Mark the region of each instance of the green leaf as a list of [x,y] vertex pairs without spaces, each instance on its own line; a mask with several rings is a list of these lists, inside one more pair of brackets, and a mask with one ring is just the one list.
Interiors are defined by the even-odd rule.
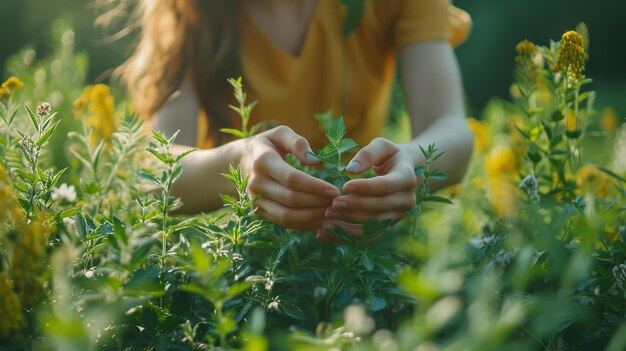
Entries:
[[93,157],[91,161],[93,166],[93,170],[96,171],[99,163],[100,158],[104,149],[105,144],[104,140],[101,140],[98,144],[92,156]]
[[107,234],[106,237],[108,241],[118,255],[121,253],[121,248],[117,239],[114,234]]
[[189,149],[176,156],[175,161],[175,162],[179,162],[181,159],[185,157],[189,154],[197,150],[198,149],[193,148],[191,149]]
[[250,282],[239,282],[232,284],[229,288],[225,296],[229,299],[234,297],[248,290],[252,287],[254,283]]
[[29,117],[30,117],[31,122],[34,127],[36,131],[39,131],[40,125],[39,127],[38,117],[27,107],[29,106],[24,105],[25,108]]
[[81,207],[76,207],[71,209],[63,211],[57,214],[56,217],[57,220],[61,220],[75,215],[81,210]]
[[342,139],[337,148],[337,152],[342,154],[357,147],[358,147],[358,145],[353,139],[347,138],[346,139]]
[[347,36],[348,35],[357,28],[364,13],[365,7],[365,0],[341,0],[341,3],[347,7],[346,18],[344,19],[343,30],[343,34]]
[[386,300],[382,297],[370,291],[369,290],[368,295],[371,309],[374,312],[381,310],[387,305]]
[[231,128],[222,128],[221,127],[220,132],[227,134],[229,134],[235,136],[239,138],[244,138],[246,137],[244,133],[241,131],[237,129]]
[[35,182],[36,178],[35,176],[27,172],[26,172],[22,169],[16,168],[14,170],[20,178],[22,178],[24,181],[32,183]]
[[126,233],[125,227],[121,220],[115,216],[112,216],[113,227],[114,233],[115,234],[117,238],[121,239],[124,244],[128,246],[128,237]]
[[372,271],[374,268],[374,263],[372,259],[367,253],[368,252],[363,252],[361,256],[361,258],[363,265],[366,269],[368,271]]
[[149,253],[156,240],[154,237],[146,237],[148,238],[143,238],[139,240],[139,245],[133,249],[131,256],[131,264],[136,265],[142,262],[146,257]]
[[148,181],[149,182],[156,185],[161,185],[160,181],[156,178],[153,176],[149,174],[144,172],[141,172],[137,175],[141,178]]
[[438,196],[432,196],[432,195],[420,200],[423,202],[435,202],[448,204],[452,204],[454,203],[450,200],[446,198]]
[[92,182],[88,183],[81,183],[81,188],[83,193],[90,195],[95,194],[101,191],[102,187],[99,183],[95,182]]
[[82,213],[78,212],[76,215],[75,219],[76,227],[78,233],[81,238],[86,238],[88,234],[87,231],[87,225],[86,220]]
[[179,178],[182,173],[183,170],[182,165],[178,165],[174,170],[172,173],[171,177],[171,181],[173,182]]
[[334,144],[339,142],[343,137],[345,133],[345,126],[343,120],[343,116],[341,116],[331,124],[328,131],[326,135],[329,141]]
[[152,129],[152,134],[153,138],[157,140],[159,143],[163,144],[167,144],[167,140],[159,131],[153,130]]
[[195,270],[200,273],[204,273],[209,271],[211,267],[211,261],[207,252],[203,250],[199,244],[195,243],[191,246],[191,253],[193,260]]
[[48,140],[52,134],[58,126],[61,121],[59,120],[60,121],[55,122],[50,128],[46,130],[39,140],[37,140],[36,145],[39,147],[43,146]]
[[180,132],[180,130],[178,130],[168,139],[167,140],[167,144],[168,146],[173,144],[173,143],[177,136]]
[[308,318],[307,317],[301,309],[296,305],[289,301],[283,301],[278,304],[279,311],[292,318],[299,320],[305,320]]
[[566,133],[565,134],[567,138],[572,139],[576,139],[582,135],[582,131],[580,130],[576,130],[572,131],[566,131]]
[[548,138],[551,139],[552,139],[553,135],[552,130],[547,123],[542,120],[541,123],[543,125],[544,131],[545,131]]
[[147,295],[154,296],[161,296],[165,294],[165,292],[160,282],[159,276],[160,274],[160,270],[155,268],[150,268],[146,269],[140,269],[134,272],[130,279],[124,287],[125,296],[143,296]]
[[595,165],[598,169],[610,176],[623,183],[626,183],[626,179],[613,172],[613,171],[603,166]]
[[429,179],[432,180],[437,180],[441,181],[449,179],[448,178],[448,176],[441,171],[440,170],[436,170],[430,175]]
[[171,158],[167,155],[166,154],[162,154],[155,149],[151,148],[148,148],[147,151],[153,155],[163,163],[167,165],[170,165],[172,162]]
[[552,121],[557,122],[558,122],[564,119],[564,116],[562,112],[558,110],[557,110],[553,112],[551,116]]

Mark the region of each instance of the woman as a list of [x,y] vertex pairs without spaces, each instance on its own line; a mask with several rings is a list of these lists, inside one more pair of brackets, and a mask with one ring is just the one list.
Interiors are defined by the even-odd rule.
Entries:
[[[184,173],[174,186],[173,192],[183,199],[185,211],[213,210],[221,206],[220,193],[233,193],[232,186],[219,174],[226,172],[229,164],[240,165],[244,174],[250,176],[249,192],[258,196],[258,214],[283,226],[300,229],[320,229],[330,225],[341,225],[358,234],[359,224],[370,218],[399,220],[416,203],[415,189],[418,182],[413,169],[424,162],[419,146],[434,143],[447,154],[435,165],[449,176],[448,184],[458,182],[462,177],[471,154],[472,136],[465,123],[460,76],[450,42],[457,45],[467,34],[470,22],[466,13],[448,5],[447,0],[379,0],[347,1],[348,7],[339,0],[249,0],[227,1],[177,0],[145,1],[141,8],[143,34],[135,53],[123,68],[123,76],[141,114],[153,117],[153,128],[171,134],[180,129],[177,143],[190,146],[207,146],[184,158]],[[342,195],[332,185],[291,167],[284,160],[285,154],[292,153],[304,164],[314,165],[318,162],[310,152],[325,142],[313,114],[329,110],[345,116],[348,135],[362,146],[350,162],[346,171],[357,174],[373,167],[379,176],[368,179],[355,179],[346,183]],[[252,137],[225,143],[218,130],[237,122],[226,108],[231,93],[226,78],[242,74],[250,100],[259,100],[250,123],[270,122],[278,126]],[[412,124],[413,140],[402,145],[379,137],[388,111],[395,61],[399,63],[400,75]]]

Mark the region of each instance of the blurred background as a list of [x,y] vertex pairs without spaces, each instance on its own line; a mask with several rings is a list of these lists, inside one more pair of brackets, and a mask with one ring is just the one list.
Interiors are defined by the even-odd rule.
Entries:
[[[595,80],[591,88],[599,92],[595,107],[599,110],[609,105],[616,109],[621,120],[626,114],[626,42],[623,21],[626,14],[626,1],[622,0],[455,0],[455,5],[467,10],[474,19],[474,28],[470,39],[456,51],[463,74],[469,115],[479,116],[488,101],[493,97],[508,98],[509,90],[513,75],[514,47],[517,42],[525,38],[542,45],[547,45],[550,39],[559,39],[562,33],[573,28],[580,22],[586,22],[590,32],[590,59],[586,70],[588,76]],[[85,80],[90,83],[106,80],[111,69],[120,64],[131,50],[131,37],[111,43],[103,40],[107,35],[100,29],[94,28],[93,24],[97,14],[89,0],[1,0],[0,5],[0,32],[3,38],[0,42],[0,77],[4,78],[11,73],[6,71],[6,63],[10,56],[27,46],[34,48],[38,59],[44,57],[53,50],[53,32],[53,23],[61,18],[75,30],[75,48],[77,52],[86,52],[89,61]]]

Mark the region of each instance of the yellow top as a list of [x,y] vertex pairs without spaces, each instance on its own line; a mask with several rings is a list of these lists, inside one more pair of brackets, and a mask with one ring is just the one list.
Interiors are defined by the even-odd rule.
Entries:
[[[332,110],[335,115],[343,114],[347,130],[347,136],[353,138],[361,147],[380,134],[387,118],[395,63],[394,53],[408,44],[420,41],[439,40],[449,40],[452,45],[458,45],[467,37],[471,23],[470,17],[463,11],[449,5],[447,0],[366,0],[364,12],[357,27],[347,37],[342,33],[346,8],[339,0],[317,0],[300,53],[297,58],[275,45],[254,23],[243,11],[241,23],[241,62],[248,101],[259,101],[252,114],[251,125],[262,121],[274,125],[286,125],[309,140],[314,150],[327,143],[317,120],[313,117],[317,113]],[[200,124],[199,135],[206,136],[206,122]],[[199,145],[211,145],[210,141],[199,139]]]

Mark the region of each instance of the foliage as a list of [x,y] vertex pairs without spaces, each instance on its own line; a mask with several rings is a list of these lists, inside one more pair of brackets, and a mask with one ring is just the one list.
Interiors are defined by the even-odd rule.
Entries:
[[[431,144],[422,149],[426,162],[414,170],[421,181],[416,208],[392,229],[388,222],[367,221],[363,237],[355,238],[339,228],[328,228],[339,245],[316,240],[312,234],[282,228],[255,216],[255,200],[247,194],[248,180],[234,164],[225,175],[237,191],[235,196],[223,195],[224,209],[208,214],[183,216],[176,213],[179,202],[170,192],[183,171],[181,160],[191,152],[175,153],[174,140],[154,130],[150,141],[142,131],[142,121],[123,109],[112,109],[112,96],[104,86],[73,90],[81,129],[69,133],[69,152],[75,161],[66,169],[57,170],[49,161],[50,141],[63,125],[49,104],[40,104],[34,113],[28,102],[40,85],[29,79],[20,91],[3,92],[0,101],[0,278],[0,349],[162,349],[445,350],[622,349],[626,344],[626,228],[625,223],[626,129],[603,130],[597,116],[593,108],[594,93],[582,89],[589,83],[579,62],[566,62],[561,41],[544,48],[528,42],[518,45],[518,68],[513,103],[494,103],[481,121],[471,121],[479,147],[464,184],[435,195],[428,186],[446,176],[432,166],[444,153]],[[309,169],[291,159],[294,165],[341,188],[348,179],[344,157],[358,146],[346,137],[343,120],[328,113],[319,116],[329,143],[315,154],[323,165]],[[259,128],[247,125],[254,104],[247,104],[241,80],[231,80],[239,106],[231,107],[242,119],[242,130],[224,131],[239,137],[250,137]],[[59,184],[65,171],[74,184]],[[581,42],[569,31],[568,40]],[[615,144],[612,160],[606,156]]]

